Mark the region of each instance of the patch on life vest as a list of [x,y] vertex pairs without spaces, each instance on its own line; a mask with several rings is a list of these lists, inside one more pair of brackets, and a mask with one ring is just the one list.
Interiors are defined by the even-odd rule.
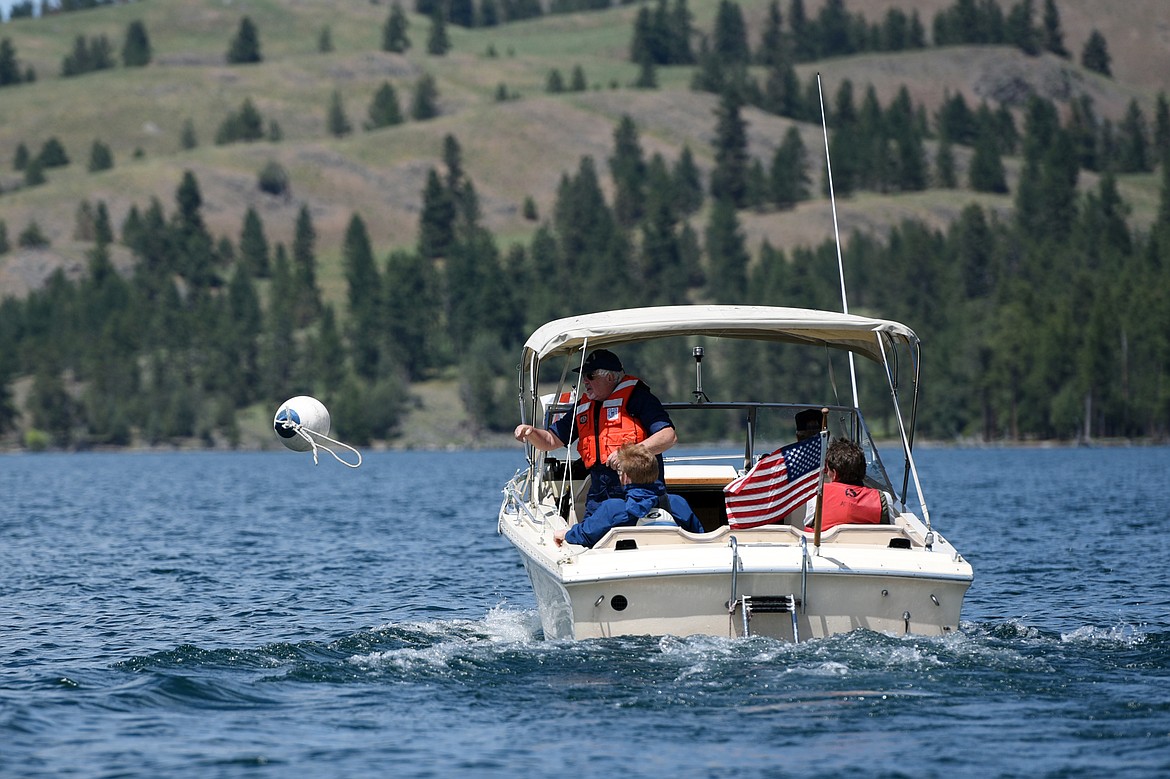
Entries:
[[607,415],[607,421],[611,421],[610,422],[618,420],[620,416],[620,407],[610,407],[606,409]]
[[588,419],[586,414],[583,413],[578,416],[578,425],[583,426],[587,424]]
[[855,498],[859,496],[860,492],[857,488],[853,487],[846,487],[845,492],[846,496],[850,498]]

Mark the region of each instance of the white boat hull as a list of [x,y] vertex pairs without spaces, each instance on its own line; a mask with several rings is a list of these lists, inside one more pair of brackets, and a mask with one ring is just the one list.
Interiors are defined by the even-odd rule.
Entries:
[[[907,514],[894,526],[854,526],[837,528],[825,534],[819,549],[813,546],[810,535],[784,525],[735,532],[725,527],[714,533],[695,535],[670,527],[626,527],[615,529],[593,549],[554,546],[551,530],[564,521],[548,506],[535,514],[506,499],[500,515],[500,531],[520,552],[534,592],[546,639],[580,639],[629,635],[706,635],[728,637],[761,635],[787,641],[800,641],[862,629],[898,634],[940,635],[958,629],[962,600],[972,580],[971,566],[937,535],[928,550],[924,530]],[[793,596],[796,614],[763,610],[752,603]],[[908,539],[909,549],[890,549],[890,538]],[[751,613],[745,620],[744,595]]]

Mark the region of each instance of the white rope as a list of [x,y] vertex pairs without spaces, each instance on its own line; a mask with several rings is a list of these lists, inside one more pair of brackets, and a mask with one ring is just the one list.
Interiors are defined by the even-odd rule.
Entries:
[[[310,444],[315,465],[319,464],[318,450],[324,450],[334,457],[340,463],[351,468],[358,468],[362,463],[362,455],[356,448],[318,432],[305,427],[300,423],[287,418],[278,422],[286,430],[291,429]],[[317,442],[314,437],[318,437],[324,440],[353,452],[357,457],[357,463],[352,463],[347,461],[331,448]]]

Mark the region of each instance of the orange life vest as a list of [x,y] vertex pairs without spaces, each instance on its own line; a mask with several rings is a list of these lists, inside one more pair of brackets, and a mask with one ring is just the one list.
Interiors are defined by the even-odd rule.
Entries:
[[626,443],[639,443],[647,437],[645,430],[639,422],[627,413],[627,403],[640,379],[627,375],[622,378],[608,397],[599,403],[584,397],[575,410],[578,435],[577,447],[585,466],[591,468],[598,463],[604,464],[612,453]]
[[841,524],[881,524],[883,509],[881,497],[878,490],[869,487],[846,484],[839,482],[828,482],[824,484],[822,511],[822,530]]

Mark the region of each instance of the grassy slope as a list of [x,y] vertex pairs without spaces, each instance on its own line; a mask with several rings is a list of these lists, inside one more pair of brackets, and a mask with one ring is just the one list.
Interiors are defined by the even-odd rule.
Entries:
[[[411,16],[412,50],[404,57],[377,51],[388,5],[324,0],[249,0],[228,5],[214,0],[145,0],[139,3],[4,25],[0,34],[13,40],[21,64],[35,66],[39,81],[0,93],[0,186],[12,190],[21,179],[9,166],[17,144],[23,141],[34,154],[51,134],[63,141],[74,162],[69,168],[50,171],[48,186],[0,195],[0,211],[13,239],[35,217],[59,254],[76,261],[86,247],[70,243],[76,207],[82,199],[105,200],[117,226],[133,203],[143,207],[156,196],[169,211],[183,169],[194,171],[203,189],[207,220],[214,231],[235,238],[246,206],[258,207],[271,240],[288,242],[300,203],[309,203],[320,238],[321,277],[327,296],[338,301],[344,294],[337,262],[339,240],[352,213],[362,214],[380,251],[414,242],[421,187],[429,168],[437,165],[444,134],[458,137],[489,227],[509,239],[522,239],[533,227],[521,218],[520,205],[529,194],[547,214],[561,175],[589,153],[604,171],[616,119],[627,112],[639,123],[644,149],[673,159],[685,144],[708,166],[715,99],[688,91],[689,71],[661,71],[662,90],[649,92],[609,88],[635,78],[635,68],[625,61],[636,5],[601,13],[553,17],[487,30],[450,29],[455,51],[442,59],[423,54],[429,22]],[[1158,0],[1136,0],[1118,5],[1106,18],[1091,13],[1093,0],[1061,1],[1067,48],[1078,53],[1092,23],[1103,29],[1112,45],[1117,80],[1102,79],[1053,58],[1028,59],[1011,50],[958,49],[857,57],[801,67],[802,79],[820,68],[830,95],[842,78],[874,85],[884,102],[903,84],[927,107],[937,106],[945,90],[962,90],[973,103],[1023,80],[1047,94],[1082,88],[1092,94],[1100,112],[1118,119],[1133,96],[1148,106],[1170,72],[1170,51],[1149,20],[1170,15]],[[146,22],[156,59],[147,69],[117,69],[73,79],[59,78],[60,63],[76,35],[107,35],[117,50],[130,20]],[[372,94],[384,80],[393,83],[404,106],[423,71],[438,79],[443,117],[371,133],[360,130]],[[916,214],[941,223],[959,210],[966,193],[895,198],[863,196],[842,205],[842,226],[883,230],[888,221]],[[752,245],[765,235],[779,247],[820,241],[831,234],[824,203],[809,203],[791,214],[744,217]],[[219,123],[248,97],[284,130],[284,142],[216,147],[210,144]],[[228,67],[222,57],[244,13],[258,24],[265,61],[256,66]],[[20,291],[54,260],[18,253],[0,258],[0,294]],[[752,152],[766,161],[790,122],[749,110]],[[293,196],[287,200],[264,196],[255,187],[257,170],[270,158],[280,161],[291,173]],[[1149,219],[1158,197],[1155,177],[1134,177],[1121,184],[1139,223]],[[917,7],[927,27],[943,0],[852,0],[847,6],[877,20],[890,6]],[[543,83],[554,66],[566,76],[579,63],[594,89],[586,94],[544,95]],[[357,132],[343,140],[329,138],[325,130],[326,109],[332,90],[338,89]],[[85,173],[90,144],[98,138],[114,150],[116,168],[98,175]],[[742,0],[750,31],[760,30],[768,0]],[[697,27],[709,30],[717,0],[691,0]],[[178,148],[181,127],[192,120],[201,146],[185,153]],[[316,53],[317,34],[328,24],[336,51]],[[801,128],[814,157],[823,148],[818,127]],[[497,104],[493,93],[501,82],[523,99]],[[1010,200],[977,198],[1005,208]]]
[[[300,204],[309,204],[318,233],[319,276],[328,299],[344,300],[338,245],[351,214],[362,213],[380,255],[415,241],[420,194],[428,168],[439,165],[442,138],[449,132],[458,138],[487,223],[504,242],[526,239],[533,227],[519,213],[525,196],[534,197],[542,214],[549,213],[560,177],[590,154],[604,173],[615,123],[625,113],[636,119],[645,153],[660,152],[672,161],[687,144],[703,167],[710,166],[715,97],[688,91],[689,70],[660,70],[658,92],[610,88],[632,82],[637,72],[626,60],[636,5],[601,13],[550,17],[488,30],[449,29],[455,51],[441,59],[423,54],[429,22],[410,16],[413,47],[404,57],[377,51],[389,5],[343,0],[144,0],[139,3],[0,25],[0,37],[12,38],[22,67],[34,66],[38,82],[0,91],[0,188],[0,213],[12,240],[34,217],[54,243],[50,251],[15,251],[0,257],[0,295],[22,293],[60,265],[79,273],[88,245],[71,240],[77,204],[84,199],[105,201],[117,226],[134,203],[141,208],[156,196],[170,212],[182,170],[192,169],[201,184],[207,221],[215,233],[237,238],[244,210],[251,204],[261,213],[270,241],[289,241]],[[821,70],[829,96],[848,77],[860,93],[871,82],[885,103],[905,83],[914,99],[934,111],[946,91],[962,91],[972,105],[1024,82],[1049,97],[1083,89],[1093,96],[1098,112],[1117,121],[1135,96],[1151,118],[1154,96],[1170,86],[1170,44],[1159,31],[1170,22],[1170,10],[1162,0],[1126,0],[1102,14],[1097,0],[1060,0],[1066,45],[1076,56],[1094,25],[1107,36],[1116,78],[1108,80],[1051,57],[1029,59],[1012,50],[963,48],[858,57],[800,66],[802,80]],[[866,193],[838,204],[841,228],[884,231],[899,220],[915,216],[942,227],[972,200],[1006,212],[1011,199],[950,190],[892,197]],[[119,50],[126,26],[134,18],[145,21],[156,56],[151,67],[60,79],[60,64],[76,35],[106,35]],[[424,71],[437,77],[442,117],[370,133],[360,129],[372,94],[384,80],[394,84],[405,111],[415,82]],[[741,218],[752,247],[765,237],[777,247],[818,244],[832,235],[832,217],[825,201],[812,201],[784,214],[743,214]],[[285,133],[283,142],[215,147],[211,142],[222,119],[248,98]],[[71,167],[50,171],[48,185],[24,191],[10,161],[20,141],[35,154],[48,136],[58,136],[74,159]],[[222,57],[244,13],[258,24],[265,61],[259,65],[229,68]],[[1127,177],[1120,183],[1136,224],[1149,222],[1158,204],[1158,179],[1152,176]],[[751,152],[767,161],[790,121],[748,110]],[[917,8],[925,25],[952,0],[848,0],[847,7],[876,21],[891,7]],[[256,189],[256,172],[273,158],[291,173],[292,198],[267,197]],[[579,63],[592,88],[588,93],[544,95],[545,78],[554,66],[566,77]],[[356,133],[339,141],[326,135],[325,113],[333,89],[339,90]],[[90,144],[97,138],[114,149],[115,168],[100,174],[85,173]],[[435,446],[419,430],[462,444],[460,431],[434,432],[422,403],[408,445]],[[755,45],[769,0],[740,0]],[[688,0],[698,28],[709,31],[718,0]],[[818,125],[800,127],[818,169],[823,167],[823,142]],[[457,408],[451,382],[438,382],[424,394]],[[192,120],[201,145],[190,152],[179,149],[181,127]],[[335,49],[330,55],[316,52],[318,33],[328,24]],[[261,410],[250,436],[263,446],[269,413]],[[501,82],[522,99],[496,104],[493,94]],[[133,261],[124,251],[115,259],[125,266]],[[806,0],[812,16],[821,2]],[[1009,178],[1019,165],[1008,159]]]

